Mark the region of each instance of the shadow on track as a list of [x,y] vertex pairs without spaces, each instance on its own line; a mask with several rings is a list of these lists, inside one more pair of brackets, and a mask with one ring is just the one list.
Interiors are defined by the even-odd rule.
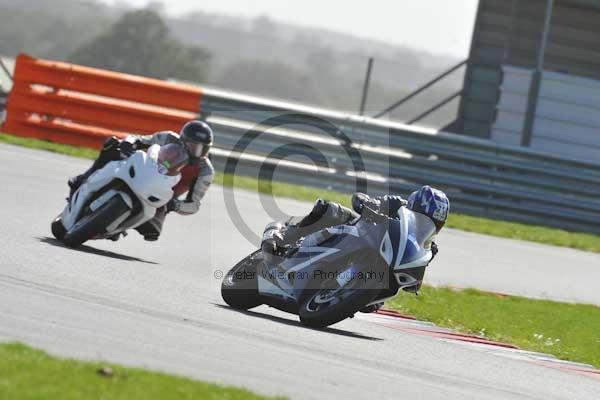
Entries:
[[59,241],[53,238],[47,237],[37,237],[36,239],[43,243],[49,244],[58,247],[75,251],[98,255],[105,257],[121,260],[145,263],[147,264],[160,265],[159,263],[121,254],[105,250],[98,249],[85,245],[80,246],[74,249],[71,249],[67,247]]
[[236,312],[247,316],[269,320],[283,324],[297,327],[310,330],[317,330],[336,335],[372,341],[382,341],[383,339],[343,330],[329,327],[322,329],[317,329],[306,327],[296,320],[292,320],[283,318],[268,314],[260,313],[255,311],[245,310],[238,310],[222,304],[212,303],[214,305],[219,308],[226,309],[232,312]]

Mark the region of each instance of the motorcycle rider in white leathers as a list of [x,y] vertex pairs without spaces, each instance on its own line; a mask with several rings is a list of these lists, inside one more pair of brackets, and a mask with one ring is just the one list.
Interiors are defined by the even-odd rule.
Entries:
[[[209,151],[213,141],[213,131],[205,121],[194,120],[187,123],[183,126],[179,134],[171,131],[163,131],[147,136],[130,135],[121,141],[113,137],[106,141],[98,158],[89,170],[84,173],[69,180],[72,194],[94,172],[111,161],[121,159],[123,155],[128,156],[136,150],[145,149],[155,144],[164,145],[171,143],[179,143],[185,146],[189,157],[189,162],[181,171],[181,178],[178,184],[173,188],[174,196],[165,206],[157,210],[155,217],[135,229],[143,235],[145,240],[154,241],[158,239],[167,213],[174,211],[182,215],[193,215],[199,210],[202,201],[214,178],[214,169],[208,157]],[[185,194],[185,198],[179,198]]]

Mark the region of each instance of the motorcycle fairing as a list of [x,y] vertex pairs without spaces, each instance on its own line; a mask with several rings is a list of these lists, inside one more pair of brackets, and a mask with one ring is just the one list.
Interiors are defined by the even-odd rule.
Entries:
[[400,288],[415,287],[421,283],[425,268],[432,259],[431,243],[435,234],[435,226],[428,217],[403,207],[399,211],[399,218],[386,220],[374,223],[360,219],[353,225],[343,225],[327,228],[306,236],[299,246],[271,266],[263,262],[257,267],[259,293],[286,303],[298,302],[311,281],[311,277],[318,271],[336,271],[343,272],[348,269],[360,269],[361,265],[357,265],[353,260],[365,260],[361,256],[370,251],[375,256],[365,262],[384,262],[393,274],[386,288],[382,284],[382,296],[377,299],[395,296]]
[[[110,233],[115,234],[138,226],[154,217],[157,208],[164,206],[173,196],[172,187],[176,185],[181,176],[170,176],[161,174],[158,169],[157,158],[160,149],[160,145],[153,145],[146,151],[137,151],[130,157],[124,160],[112,161],[91,175],[72,196],[62,213],[61,220],[67,231],[72,228],[80,217],[83,208],[87,206],[91,198],[97,194],[101,193],[90,205],[94,211],[116,195],[120,195],[128,205],[133,208],[133,200],[129,191],[111,189],[110,185],[117,180],[126,184],[132,193],[140,200],[141,208],[137,214],[119,218],[120,222],[119,227],[110,226],[116,229]],[[106,193],[101,192],[106,189]]]
[[262,263],[257,268],[258,289],[261,294],[286,301],[298,301],[302,293],[311,284],[314,276],[321,272],[337,271],[341,274],[349,268],[357,268],[348,260],[357,259],[361,252],[375,248],[386,230],[381,223],[379,227],[359,221],[354,225],[343,225],[326,228],[306,236],[296,250],[288,257],[273,265]]

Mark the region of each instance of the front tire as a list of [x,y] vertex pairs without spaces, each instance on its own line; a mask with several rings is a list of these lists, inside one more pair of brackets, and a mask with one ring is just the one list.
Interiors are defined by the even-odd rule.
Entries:
[[100,207],[99,209],[92,213],[84,216],[66,233],[63,239],[63,243],[67,246],[72,248],[77,247],[86,241],[100,234],[106,233],[107,227],[111,225],[114,221],[130,209],[121,196],[116,195]]
[[222,282],[221,289],[222,298],[230,307],[241,310],[247,310],[264,304],[258,291],[257,271],[256,267],[259,262],[262,262],[262,251],[258,250],[241,261],[230,270],[225,276]]

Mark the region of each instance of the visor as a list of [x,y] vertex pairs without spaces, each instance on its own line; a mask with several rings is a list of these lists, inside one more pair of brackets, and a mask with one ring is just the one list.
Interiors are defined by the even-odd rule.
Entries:
[[188,156],[186,151],[180,144],[173,144],[162,145],[158,154],[157,161],[159,172],[166,175],[174,176],[180,173],[181,169],[188,163]]
[[187,150],[190,155],[190,156],[195,157],[197,158],[203,156],[204,144],[191,142],[187,141],[185,144]]

